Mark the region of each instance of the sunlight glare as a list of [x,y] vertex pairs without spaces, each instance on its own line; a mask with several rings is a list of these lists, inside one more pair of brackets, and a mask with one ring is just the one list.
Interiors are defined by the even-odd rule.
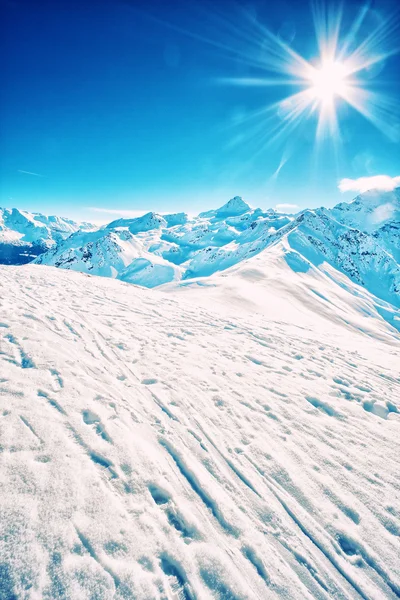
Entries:
[[345,97],[348,89],[348,73],[343,63],[328,60],[323,62],[319,68],[313,68],[310,75],[310,91],[313,97],[324,103],[331,103],[336,96]]
[[[384,18],[371,30],[368,26],[369,5],[362,6],[354,21],[345,23],[343,10],[329,4],[329,0],[311,0],[318,55],[310,58],[301,55],[288,43],[275,34],[253,16],[249,16],[246,29],[241,25],[241,30],[235,29],[236,40],[242,31],[243,43],[242,61],[250,66],[256,66],[267,72],[267,77],[243,77],[220,80],[229,84],[249,86],[289,86],[293,89],[287,96],[264,107],[262,114],[267,116],[267,120],[260,118],[260,111],[256,110],[247,117],[247,121],[254,117],[255,126],[251,130],[253,136],[260,140],[259,146],[270,144],[280,139],[287,140],[294,131],[310,119],[316,119],[316,142],[327,137],[335,142],[341,140],[339,112],[339,102],[355,110],[390,139],[397,141],[400,136],[398,104],[388,97],[385,90],[372,89],[368,70],[374,65],[383,67],[387,58],[399,52],[399,47],[396,41],[400,22],[397,16]],[[341,111],[340,116],[345,118],[349,111]],[[363,26],[365,30],[365,37],[360,36]],[[262,47],[262,60],[258,57]]]

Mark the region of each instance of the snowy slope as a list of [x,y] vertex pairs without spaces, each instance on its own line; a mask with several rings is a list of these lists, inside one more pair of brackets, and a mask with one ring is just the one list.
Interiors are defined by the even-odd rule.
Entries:
[[400,507],[398,465],[400,438],[400,336],[378,313],[373,297],[356,283],[348,293],[319,268],[293,269],[284,257],[284,239],[271,247],[268,257],[264,252],[224,273],[158,290],[148,290],[118,281],[39,266],[0,267],[0,460],[0,598],[30,600],[189,599],[348,599],[380,600],[400,597]]
[[229,311],[250,311],[263,314],[278,321],[283,313],[293,323],[301,322],[311,327],[318,325],[319,330],[329,331],[330,326],[338,324],[352,333],[358,331],[372,337],[387,341],[393,338],[397,339],[400,331],[400,309],[372,294],[326,262],[316,266],[290,247],[287,238],[283,238],[264,251],[222,272],[218,272],[207,278],[196,278],[176,283],[167,284],[162,287],[162,292],[184,295],[187,300],[224,312],[229,304]]
[[302,263],[302,268],[307,268],[307,263],[324,268],[326,262],[345,274],[355,282],[363,286],[377,296],[400,307],[400,265],[379,237],[345,225],[333,219],[323,210],[307,211],[301,214],[285,236],[290,247],[300,256]]
[[66,218],[54,216],[46,216],[39,213],[31,213],[14,208],[10,209],[0,207],[0,264],[23,264],[30,261],[37,256],[75,232],[81,230],[87,231],[95,229],[93,225],[86,223],[78,223]]
[[175,246],[161,241],[158,234],[158,227],[155,232],[146,230],[145,239],[139,233],[135,235],[131,233],[128,226],[124,227],[117,226],[112,228],[106,227],[90,233],[77,232],[64,241],[38,257],[34,262],[40,264],[89,273],[95,275],[118,278],[128,282],[151,288],[176,279],[180,279],[182,275],[181,270],[169,256],[175,252]]
[[64,243],[55,247],[36,259],[36,264],[45,264],[107,277],[117,277],[123,280],[151,288],[179,277],[179,269],[161,257],[147,251],[141,241],[126,228],[117,228],[105,228],[92,232],[77,232],[69,237]]

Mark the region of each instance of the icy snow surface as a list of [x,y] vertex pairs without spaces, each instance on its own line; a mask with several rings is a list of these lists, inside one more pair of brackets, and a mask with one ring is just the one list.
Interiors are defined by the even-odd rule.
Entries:
[[398,332],[381,315],[383,303],[355,284],[337,286],[329,275],[312,268],[294,269],[279,252],[266,269],[261,255],[229,273],[149,291],[120,281],[40,266],[0,267],[0,598],[8,600],[209,599],[392,599],[400,597],[400,517],[399,478],[400,340]]

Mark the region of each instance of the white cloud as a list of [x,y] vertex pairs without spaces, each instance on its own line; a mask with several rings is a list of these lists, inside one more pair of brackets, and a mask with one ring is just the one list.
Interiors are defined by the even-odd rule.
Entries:
[[295,204],[285,203],[279,203],[281,204],[277,204],[274,208],[277,212],[281,212],[285,213],[296,212],[300,208],[299,205]]
[[392,203],[387,203],[377,207],[371,215],[371,219],[373,223],[380,223],[384,221],[389,220],[392,216],[396,209]]
[[285,165],[288,159],[289,158],[282,157],[282,158],[277,168],[271,177],[271,180],[275,180],[277,179],[280,172]]
[[375,175],[377,176],[363,177],[356,179],[343,179],[339,182],[338,187],[341,192],[345,192],[349,191],[361,193],[371,190],[387,191],[391,191],[400,185],[400,176],[391,177],[386,175]]
[[31,175],[39,177],[44,177],[43,175],[36,173],[18,169],[17,171],[20,173],[24,174]]

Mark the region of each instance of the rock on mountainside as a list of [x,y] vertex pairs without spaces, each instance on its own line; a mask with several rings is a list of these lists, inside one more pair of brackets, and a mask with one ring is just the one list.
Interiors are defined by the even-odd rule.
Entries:
[[78,223],[66,218],[54,216],[47,216],[37,213],[32,213],[16,209],[0,208],[0,264],[25,264],[77,231],[82,230],[88,231],[93,230],[94,226],[88,223]]
[[302,256],[281,255],[287,240],[283,239],[269,250],[234,266],[228,278],[224,273],[151,291],[118,281],[40,266],[0,267],[0,457],[0,598],[6,600],[282,600],[396,600],[400,595],[400,504],[398,490],[399,427],[400,423],[399,335],[378,313],[373,296],[349,280],[349,289],[340,286],[311,263],[306,270],[292,268]]

